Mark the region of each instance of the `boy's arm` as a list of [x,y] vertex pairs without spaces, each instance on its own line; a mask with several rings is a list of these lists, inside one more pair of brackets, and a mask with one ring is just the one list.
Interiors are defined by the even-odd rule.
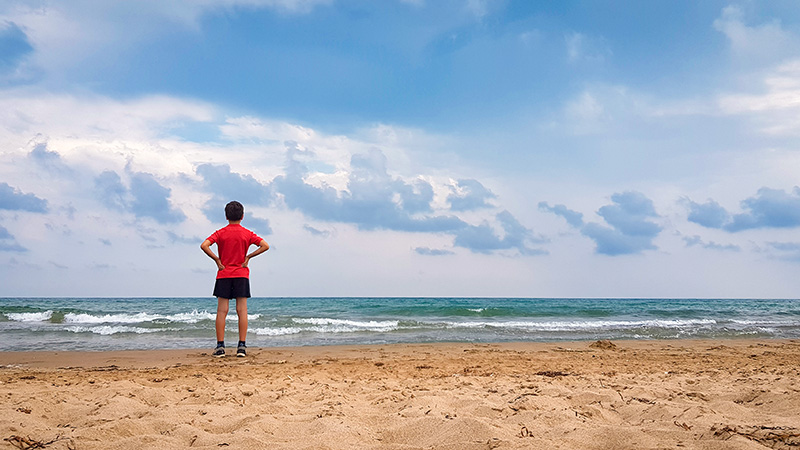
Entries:
[[258,248],[248,255],[246,257],[241,267],[245,268],[248,267],[249,260],[254,257],[259,255],[265,252],[270,248],[267,242],[263,239],[258,243]]
[[210,248],[212,242],[207,239],[200,246],[204,253],[214,260],[219,270],[222,270],[226,267],[222,263],[220,259]]

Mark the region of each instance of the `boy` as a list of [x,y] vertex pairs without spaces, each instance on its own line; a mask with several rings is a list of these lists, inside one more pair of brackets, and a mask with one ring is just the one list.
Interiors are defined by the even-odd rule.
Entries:
[[[215,261],[218,271],[213,295],[219,299],[215,324],[216,331],[217,345],[213,353],[214,357],[225,357],[224,337],[226,320],[229,309],[229,299],[235,298],[238,321],[239,340],[236,354],[239,358],[246,356],[246,337],[248,324],[247,313],[247,300],[250,296],[249,275],[248,263],[250,259],[263,253],[269,249],[269,244],[256,234],[240,225],[244,214],[244,208],[242,204],[236,201],[232,201],[225,206],[225,214],[229,224],[225,227],[216,231],[201,244],[201,249],[211,258]],[[258,249],[247,255],[249,245],[258,245]],[[210,248],[213,243],[217,244],[219,257]]]

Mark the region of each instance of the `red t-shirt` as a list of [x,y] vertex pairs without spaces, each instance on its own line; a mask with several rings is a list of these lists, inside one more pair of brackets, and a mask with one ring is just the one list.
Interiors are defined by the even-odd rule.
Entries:
[[225,268],[219,271],[216,278],[249,278],[249,268],[245,268],[241,267],[247,254],[247,251],[250,245],[258,245],[262,240],[262,238],[239,224],[230,224],[227,226],[218,230],[206,239],[212,243],[216,243],[218,248],[219,257]]

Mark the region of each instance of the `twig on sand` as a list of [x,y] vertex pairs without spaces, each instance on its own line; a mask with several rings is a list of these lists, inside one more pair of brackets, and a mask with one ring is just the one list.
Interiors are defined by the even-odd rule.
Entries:
[[49,441],[35,440],[29,437],[24,437],[16,435],[3,439],[13,446],[22,450],[37,449],[42,449],[56,442],[63,440],[72,440],[70,438],[59,436]]

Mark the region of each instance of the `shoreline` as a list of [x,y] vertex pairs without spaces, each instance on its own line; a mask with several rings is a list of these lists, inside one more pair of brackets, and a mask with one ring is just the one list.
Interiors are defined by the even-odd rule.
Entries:
[[227,357],[214,359],[209,349],[76,352],[0,352],[0,439],[28,439],[48,443],[48,449],[209,448],[342,449],[356,448],[405,449],[616,449],[653,448],[736,449],[797,448],[800,438],[800,340],[757,339],[713,340],[622,340],[601,344],[592,341],[500,343],[496,344],[444,343],[248,348],[248,358]]
[[[8,368],[55,369],[68,369],[106,367],[110,365],[126,369],[163,368],[175,365],[200,364],[210,361],[222,361],[233,359],[240,362],[267,363],[273,358],[288,355],[306,358],[315,358],[332,355],[342,356],[358,351],[367,352],[388,349],[394,349],[409,352],[433,347],[442,350],[455,350],[467,348],[494,348],[502,350],[551,351],[567,351],[578,348],[587,348],[598,340],[578,340],[574,341],[550,341],[480,342],[476,343],[456,342],[396,343],[378,344],[344,344],[268,347],[248,347],[248,358],[235,358],[235,347],[227,347],[227,357],[220,359],[212,358],[210,348],[114,350],[4,351],[0,351],[0,370]],[[799,339],[761,338],[725,338],[721,339],[621,339],[609,341],[621,349],[638,350],[684,346],[694,347],[719,345],[737,347],[761,343],[790,344],[800,343]]]
[[[88,368],[106,366],[110,363],[123,363],[125,368],[166,367],[178,363],[183,364],[202,363],[208,360],[217,361],[221,360],[211,356],[212,347],[206,348],[189,348],[101,350],[13,351],[0,351],[0,370],[12,366],[52,369],[61,368]],[[431,347],[442,348],[492,347],[503,349],[542,351],[587,347],[594,343],[608,340],[601,340],[482,342],[432,342],[410,343],[360,344],[343,344],[263,347],[248,347],[248,357],[238,361],[258,362],[255,358],[289,354],[304,355],[308,357],[335,354],[341,354],[361,350],[366,351],[389,348],[403,349],[405,351],[412,351],[417,347],[422,349]],[[681,339],[619,339],[609,340],[616,346],[627,349],[642,349],[658,347],[720,345],[739,347],[756,343],[793,344],[800,344],[800,339],[766,338]],[[235,359],[235,347],[227,347],[227,359]]]

